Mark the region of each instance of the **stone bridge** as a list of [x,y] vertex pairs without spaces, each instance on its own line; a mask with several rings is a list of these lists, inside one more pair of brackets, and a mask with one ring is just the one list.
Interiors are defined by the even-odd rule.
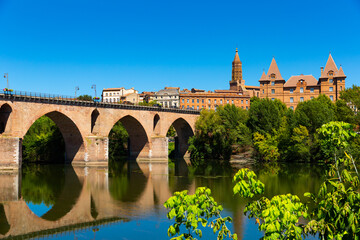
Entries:
[[50,98],[0,94],[0,169],[16,169],[20,167],[22,162],[22,139],[34,122],[43,115],[47,116],[54,121],[61,131],[65,144],[66,162],[76,165],[107,165],[108,159],[108,136],[114,125],[120,120],[129,134],[129,157],[141,161],[168,161],[168,143],[166,134],[172,124],[177,132],[176,151],[179,157],[186,156],[189,137],[193,135],[196,121],[199,115],[198,111],[139,106],[81,101],[76,101],[68,99]]

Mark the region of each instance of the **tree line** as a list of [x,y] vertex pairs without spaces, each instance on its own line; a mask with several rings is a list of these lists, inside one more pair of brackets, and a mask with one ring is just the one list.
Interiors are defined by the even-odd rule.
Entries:
[[[195,134],[189,141],[189,150],[193,166],[216,161],[228,161],[232,154],[247,151],[252,151],[254,157],[259,160],[271,162],[278,161],[315,161],[328,159],[330,153],[319,144],[319,136],[315,131],[324,124],[333,121],[340,121],[352,124],[354,127],[359,125],[360,117],[355,110],[360,108],[360,87],[355,86],[341,92],[340,99],[333,103],[326,95],[320,95],[316,98],[299,103],[295,110],[286,107],[284,103],[279,100],[262,99],[255,97],[251,98],[250,109],[245,110],[232,105],[219,106],[216,111],[210,110],[203,110],[196,124]],[[356,137],[350,145],[349,150],[353,156],[360,157],[360,139]]]

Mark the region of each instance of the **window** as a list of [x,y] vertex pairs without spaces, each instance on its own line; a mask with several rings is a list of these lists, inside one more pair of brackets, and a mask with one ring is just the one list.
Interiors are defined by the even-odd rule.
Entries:
[[246,100],[246,104],[248,104],[248,100]]
[[274,86],[275,84],[274,80],[273,82],[272,80],[271,85]]
[[274,73],[270,75],[271,80],[272,79],[275,79],[276,75]]
[[192,99],[192,103],[194,103],[194,99]]
[[220,103],[221,104],[223,104],[223,100],[221,98]]
[[112,96],[112,93],[108,94],[111,96]]
[[343,80],[341,78],[340,80],[341,84]]
[[333,101],[333,96],[331,94],[330,97],[331,101]]
[[314,93],[314,88],[310,88],[310,93]]
[[243,104],[243,100],[241,100],[241,104]]
[[208,109],[211,110],[211,107],[209,105]]
[[199,106],[197,106],[197,110],[199,110]]
[[177,103],[175,101],[174,103],[174,107],[177,107]]
[[294,110],[294,107],[292,106],[290,106],[290,109]]
[[329,87],[329,91],[332,92],[333,91],[333,87]]
[[333,79],[329,79],[329,83],[333,83]]
[[263,95],[264,94],[264,90],[262,90]]
[[229,104],[229,100],[227,100],[227,104]]
[[202,103],[204,103],[204,99],[202,99]]
[[199,99],[197,99],[197,103],[199,103]]
[[274,94],[275,94],[275,89],[271,89],[271,93]]
[[304,97],[300,97],[300,102],[303,102],[304,101]]
[[294,102],[294,98],[292,97],[290,97],[290,103],[293,103]]
[[189,99],[187,99],[187,103],[189,103]]
[[208,101],[209,105],[211,102],[210,98]]
[[108,96],[108,93],[106,93],[106,96]]
[[276,99],[274,98],[270,99],[273,101]]
[[214,101],[214,104],[216,104],[216,98]]
[[234,100],[232,100],[232,104],[234,104]]
[[340,91],[342,91],[342,86],[340,86]]
[[303,93],[304,91],[303,87],[300,88],[300,93]]
[[182,103],[184,103],[184,99],[182,99]]
[[314,99],[313,95],[312,97],[311,95],[310,99]]
[[294,91],[294,89],[290,89],[290,93],[293,93]]
[[264,83],[262,83],[262,86],[264,86]]
[[248,110],[248,106],[246,106],[246,110]]
[[329,76],[333,76],[333,71],[329,71],[328,74]]

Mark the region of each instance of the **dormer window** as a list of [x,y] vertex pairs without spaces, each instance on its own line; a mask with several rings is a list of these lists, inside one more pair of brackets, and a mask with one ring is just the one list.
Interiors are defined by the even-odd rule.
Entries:
[[273,72],[270,76],[271,79],[275,79],[276,76]]
[[274,80],[273,82],[272,80],[271,85],[274,86],[275,84]]
[[300,79],[300,83],[303,84],[304,80],[302,79]]
[[329,76],[333,76],[334,72],[333,71],[329,71],[328,74]]

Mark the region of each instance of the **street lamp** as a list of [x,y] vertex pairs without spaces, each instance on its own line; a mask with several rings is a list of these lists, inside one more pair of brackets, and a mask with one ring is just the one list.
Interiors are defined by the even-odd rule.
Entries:
[[4,78],[6,78],[7,82],[7,87],[5,88],[9,89],[9,84],[8,77],[8,73],[4,73]]
[[94,83],[91,88],[92,89],[94,89],[95,93],[95,98],[97,96],[96,91],[96,85]]
[[76,86],[75,89],[75,99],[77,95],[77,93],[78,89],[79,91],[79,86]]

